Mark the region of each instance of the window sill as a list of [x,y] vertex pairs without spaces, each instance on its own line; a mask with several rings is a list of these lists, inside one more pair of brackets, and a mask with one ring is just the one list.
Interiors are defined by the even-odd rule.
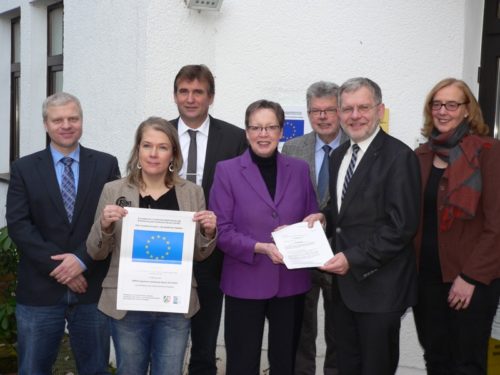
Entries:
[[5,183],[9,183],[10,181],[10,173],[0,173],[0,183],[4,182]]

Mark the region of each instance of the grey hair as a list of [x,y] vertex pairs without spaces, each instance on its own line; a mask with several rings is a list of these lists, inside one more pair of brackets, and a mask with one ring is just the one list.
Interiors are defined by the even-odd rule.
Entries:
[[313,98],[333,97],[337,98],[339,91],[339,86],[332,82],[323,81],[319,81],[310,85],[307,90],[306,95],[307,109],[310,110],[311,102]]
[[80,119],[83,119],[83,113],[81,105],[79,99],[73,95],[65,92],[59,92],[50,96],[45,99],[42,105],[42,111],[43,121],[46,122],[48,115],[48,108],[52,106],[60,106],[65,105],[69,103],[74,103],[77,105],[80,117]]
[[338,98],[339,106],[341,105],[341,97],[344,92],[348,92],[347,93],[356,91],[363,87],[365,87],[369,89],[373,95],[375,102],[378,104],[382,103],[382,93],[380,88],[378,84],[368,78],[364,77],[355,77],[357,78],[352,78],[343,83],[339,90]]

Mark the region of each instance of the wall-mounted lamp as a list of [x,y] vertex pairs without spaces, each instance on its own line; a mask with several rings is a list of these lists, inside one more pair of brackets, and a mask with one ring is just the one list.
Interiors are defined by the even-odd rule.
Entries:
[[189,9],[202,10],[219,11],[221,7],[222,3],[223,0],[185,0],[186,5]]

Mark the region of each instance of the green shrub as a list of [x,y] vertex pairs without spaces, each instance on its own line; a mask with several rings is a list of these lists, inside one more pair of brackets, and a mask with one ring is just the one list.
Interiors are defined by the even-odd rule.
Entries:
[[0,343],[12,344],[16,342],[17,334],[15,315],[15,292],[17,280],[17,266],[19,258],[16,246],[8,235],[7,227],[0,228]]

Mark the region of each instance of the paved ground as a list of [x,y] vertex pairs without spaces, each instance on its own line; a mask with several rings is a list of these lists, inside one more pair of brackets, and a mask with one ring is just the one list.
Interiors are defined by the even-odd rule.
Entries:
[[[217,359],[218,375],[225,375],[225,354],[223,324],[222,322],[219,333],[217,351]],[[325,342],[323,332],[318,332],[317,344],[316,375],[322,375],[322,369],[325,353]],[[400,366],[397,371],[396,375],[422,375],[426,373],[423,369],[423,364],[417,368],[406,367],[404,363],[400,363]],[[267,344],[266,340],[267,336],[267,324],[264,339],[261,358],[261,374],[269,374],[267,356]],[[403,319],[401,332],[402,336],[412,332],[413,328],[413,318],[410,314]],[[323,328],[324,315],[324,311],[320,308],[318,312],[319,326]],[[402,342],[401,354],[405,353],[404,343]],[[319,301],[319,306],[322,306],[322,300]],[[413,353],[418,356],[421,356],[421,353]],[[187,357],[189,354],[189,347],[187,351]],[[185,375],[187,375],[187,371],[185,371]]]
[[[224,339],[223,320],[223,316],[219,332],[217,350],[217,359],[218,375],[225,375],[225,352]],[[269,374],[268,366],[267,353],[267,322],[266,325],[264,335],[262,352],[261,357],[261,374]],[[325,342],[323,332],[321,332],[318,338],[317,342],[318,348],[317,367],[321,369],[323,365],[325,352]],[[323,322],[324,316],[323,311],[321,311],[319,317]],[[186,354],[188,358],[189,352],[190,348],[188,347]],[[187,372],[185,368],[184,374],[187,375]],[[317,371],[316,373],[320,375],[322,373]],[[319,304],[322,304],[321,300]],[[187,357],[186,363],[188,359]]]
[[[426,372],[423,370],[422,353],[418,346],[415,346],[416,342],[414,335],[414,329],[413,318],[410,314],[403,319],[401,327],[401,352],[400,365],[396,375],[422,375]],[[63,348],[59,354],[58,360],[54,374],[72,375],[76,373],[75,366],[69,346],[67,336],[63,343]],[[217,359],[218,375],[225,375],[226,351],[224,345],[224,331],[222,325],[219,334],[217,349]],[[318,351],[316,359],[316,375],[322,375],[322,371],[325,354],[325,342],[323,332],[319,332],[316,344]],[[267,344],[266,340],[263,344],[261,362],[261,374],[269,374],[267,358]],[[318,316],[320,321],[318,326],[323,327],[324,314],[321,308]],[[114,359],[114,352],[112,347],[111,359]],[[417,368],[411,367],[416,363],[418,364]],[[189,347],[185,354],[189,356]],[[321,299],[318,306],[322,306]],[[186,368],[183,374],[187,375]],[[267,337],[267,329],[264,336]]]

